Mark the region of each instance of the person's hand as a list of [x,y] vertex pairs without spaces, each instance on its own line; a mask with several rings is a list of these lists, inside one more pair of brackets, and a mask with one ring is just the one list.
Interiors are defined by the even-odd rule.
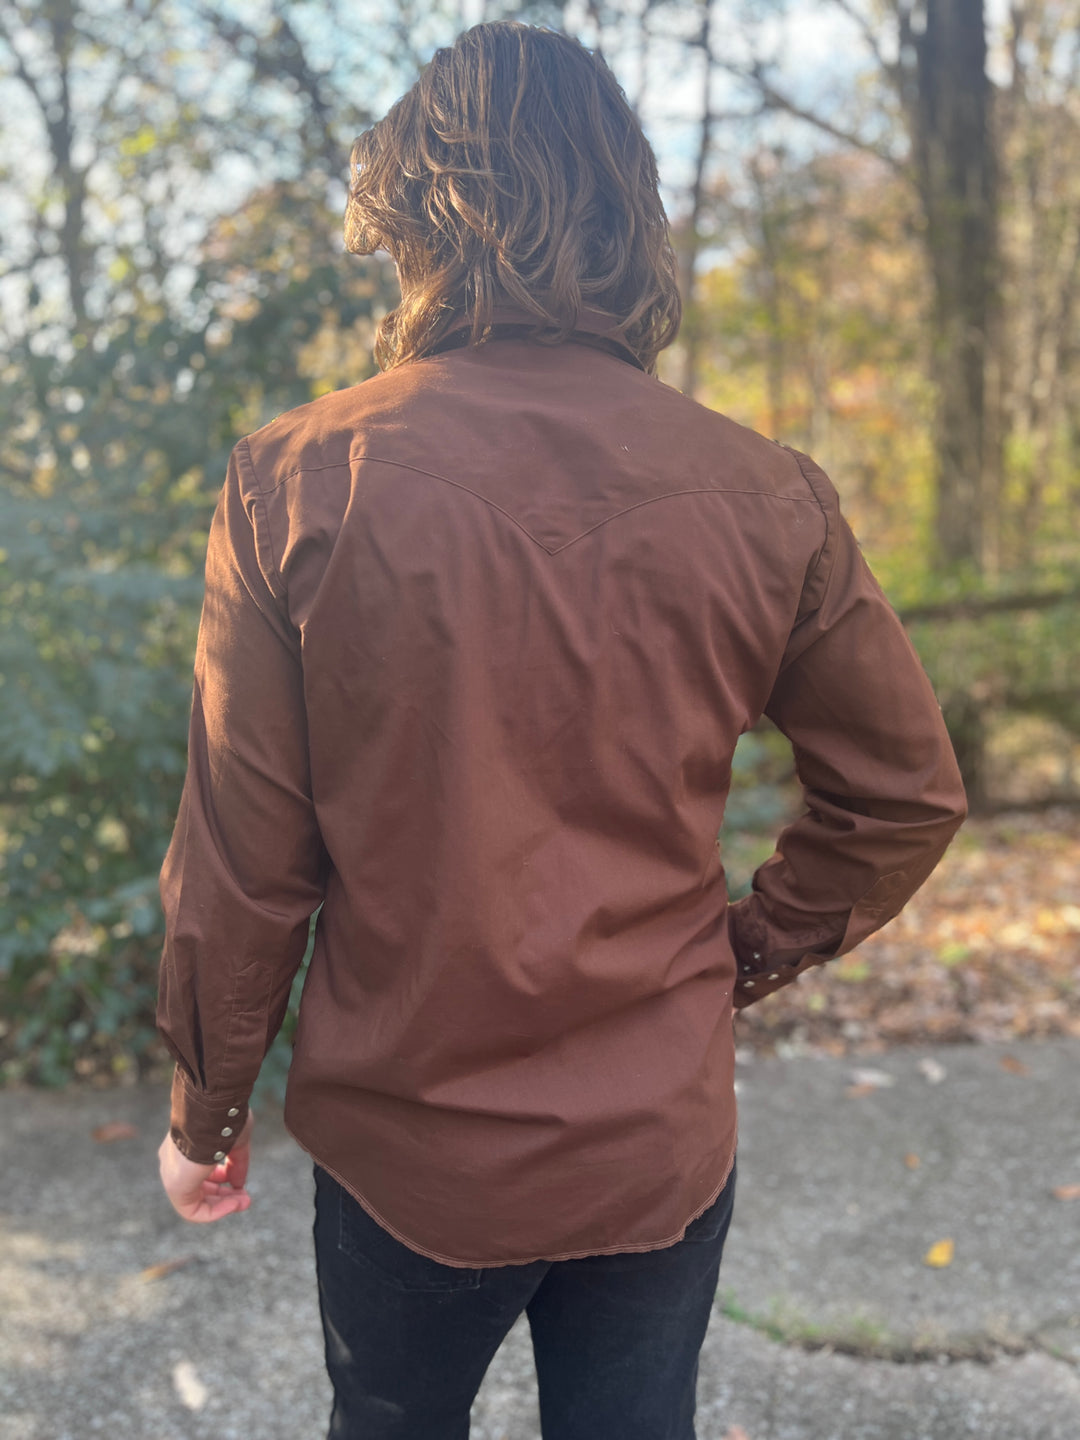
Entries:
[[209,1223],[249,1208],[252,1199],[245,1187],[250,1158],[250,1142],[254,1118],[249,1108],[243,1131],[223,1162],[210,1165],[196,1163],[183,1155],[168,1133],[159,1148],[159,1166],[162,1184],[173,1207],[182,1218],[195,1223]]

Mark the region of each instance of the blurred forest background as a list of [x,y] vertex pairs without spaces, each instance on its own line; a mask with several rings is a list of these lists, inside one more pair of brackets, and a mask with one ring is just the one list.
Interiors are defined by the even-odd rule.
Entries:
[[[835,479],[863,548],[904,619],[937,688],[979,818],[908,913],[854,956],[740,1020],[749,1044],[869,1047],[902,1039],[1080,1031],[1080,666],[1077,662],[1080,595],[1080,10],[1068,0],[571,0],[515,6],[471,0],[0,0],[0,1078],[58,1083],[72,1076],[133,1076],[162,1063],[152,1019],[161,926],[155,884],[183,778],[192,658],[208,524],[233,442],[283,410],[370,375],[373,324],[395,302],[392,266],[344,255],[339,235],[350,141],[411,83],[424,59],[468,22],[507,17],[562,26],[605,52],[659,152],[687,307],[681,342],[665,356],[663,378],[747,424],[814,454]],[[737,889],[792,804],[790,751],[765,730],[745,738],[724,839]],[[275,1085],[287,1060],[288,1028],[265,1073]]]

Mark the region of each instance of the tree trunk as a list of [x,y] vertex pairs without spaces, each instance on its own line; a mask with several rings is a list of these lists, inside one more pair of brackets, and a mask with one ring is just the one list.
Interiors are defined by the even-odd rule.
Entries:
[[779,233],[785,221],[776,215],[761,156],[754,156],[750,163],[749,173],[753,183],[758,206],[756,238],[762,259],[762,298],[768,321],[765,356],[767,423],[769,436],[776,438],[785,433],[785,387],[787,362],[781,292],[783,280],[782,241]]
[[908,97],[917,179],[926,218],[925,236],[933,283],[933,369],[939,398],[936,422],[937,481],[936,539],[939,564],[946,568],[962,563],[982,569],[993,533],[992,517],[997,503],[1000,439],[989,378],[993,353],[997,286],[997,216],[994,154],[990,123],[991,85],[986,73],[986,42],[983,0],[927,0],[925,30],[907,35],[915,53],[915,71]]
[[706,170],[710,155],[713,123],[712,96],[713,61],[711,28],[712,0],[700,0],[701,28],[694,44],[702,53],[702,95],[697,148],[689,209],[676,250],[683,304],[683,321],[681,329],[682,370],[680,387],[684,393],[692,397],[698,388],[701,339],[701,328],[696,306],[696,267],[701,245],[700,227],[705,205]]

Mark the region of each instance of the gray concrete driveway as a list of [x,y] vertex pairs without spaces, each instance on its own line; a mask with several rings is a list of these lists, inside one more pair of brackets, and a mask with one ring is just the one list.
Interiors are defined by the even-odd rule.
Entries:
[[[739,1191],[714,1317],[701,1359],[699,1440],[1073,1440],[1080,1438],[1080,1201],[1054,1197],[1080,1184],[1080,1040],[1057,1040],[1009,1046],[899,1050],[868,1063],[833,1059],[751,1060],[739,1066],[741,1128]],[[329,1407],[311,1258],[311,1166],[271,1113],[259,1115],[247,1214],[209,1227],[187,1226],[174,1215],[158,1188],[155,1153],[166,1124],[167,1096],[160,1086],[103,1091],[0,1092],[0,1440],[323,1440]],[[535,1440],[539,1431],[528,1329],[519,1322],[496,1358],[474,1407],[473,1440]],[[136,1133],[103,1145],[91,1137],[95,1126],[128,1123]],[[952,1263],[935,1269],[924,1262],[931,1245],[952,1240]]]

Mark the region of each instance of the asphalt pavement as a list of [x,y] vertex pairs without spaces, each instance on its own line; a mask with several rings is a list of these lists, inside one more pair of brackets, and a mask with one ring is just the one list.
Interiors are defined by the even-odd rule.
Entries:
[[[698,1440],[1080,1440],[1080,1038],[1009,1045],[894,1050],[874,1059],[742,1059],[737,1068],[741,1119],[737,1203],[700,1370]],[[175,1216],[158,1187],[155,1152],[166,1127],[167,1093],[161,1085],[102,1090],[0,1092],[0,1440],[324,1440],[329,1409],[311,1251],[311,1164],[268,1109],[258,1115],[248,1213],[211,1226],[189,1226]],[[540,1435],[528,1328],[520,1321],[497,1355],[474,1406],[471,1440],[536,1440]],[[112,1141],[93,1138],[104,1125],[121,1127]]]

